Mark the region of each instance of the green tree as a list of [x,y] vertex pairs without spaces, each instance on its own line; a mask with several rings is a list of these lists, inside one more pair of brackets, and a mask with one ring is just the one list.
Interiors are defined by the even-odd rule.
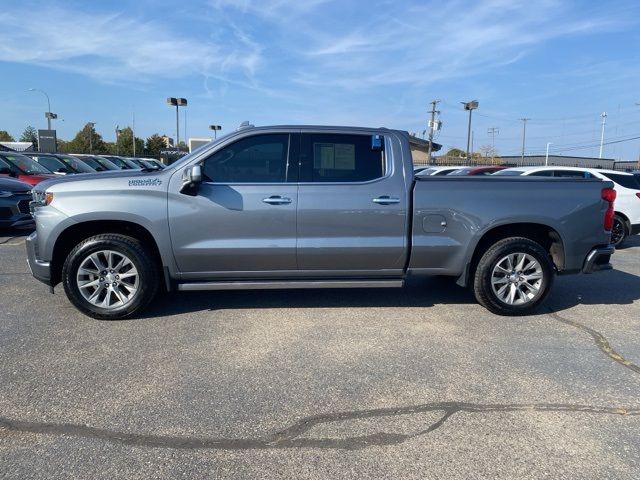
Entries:
[[[133,148],[133,131],[130,127],[126,127],[121,129],[118,135],[116,144],[115,145],[117,155],[130,156],[134,155]],[[144,151],[144,140],[136,136],[135,141],[135,155],[141,155]]]
[[28,125],[23,132],[19,140],[19,141],[24,142],[31,142],[34,150],[38,151],[38,135],[37,131],[33,126]]
[[445,156],[448,157],[465,157],[467,152],[455,147],[450,149],[446,152]]
[[91,123],[87,123],[76,135],[73,139],[65,145],[65,150],[70,153],[105,153],[107,150],[101,135],[96,132],[94,127]]
[[15,141],[15,140],[8,132],[4,130],[0,130],[0,141],[11,142]]
[[166,148],[165,143],[163,137],[156,133],[155,133],[146,139],[145,153],[155,157],[159,157],[162,150]]

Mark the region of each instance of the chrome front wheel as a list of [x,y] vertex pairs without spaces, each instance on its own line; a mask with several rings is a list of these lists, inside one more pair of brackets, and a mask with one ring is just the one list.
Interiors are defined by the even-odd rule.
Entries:
[[139,276],[138,271],[132,260],[125,254],[112,250],[99,250],[88,255],[82,260],[76,274],[76,284],[80,293],[85,300],[96,307],[107,310],[111,310],[125,306],[135,298],[139,288]]

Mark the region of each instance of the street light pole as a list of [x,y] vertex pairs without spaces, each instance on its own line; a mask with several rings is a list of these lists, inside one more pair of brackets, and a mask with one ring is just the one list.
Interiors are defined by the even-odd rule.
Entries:
[[95,125],[95,122],[89,122],[90,129],[89,136],[90,145],[90,149],[89,153],[91,154],[92,153],[92,149],[93,141],[92,143],[93,137],[93,133]]
[[526,124],[529,119],[530,121],[530,118],[522,118],[519,120],[523,121],[522,145],[521,160],[521,165],[524,166],[525,147],[526,131]]
[[462,102],[464,109],[469,111],[468,128],[467,140],[466,155],[466,161],[469,162],[469,151],[471,139],[471,131],[472,111],[478,108],[479,104],[477,100],[466,102]]
[[548,166],[549,148],[549,146],[553,144],[552,142],[548,142],[546,145],[545,165],[546,166]]
[[51,112],[50,99],[48,95],[45,91],[38,89],[34,88],[30,88],[27,90],[32,91],[36,91],[41,93],[44,94],[47,100],[48,108],[47,112],[45,112],[45,116],[47,120],[47,126],[48,130],[51,130],[51,121],[52,117],[53,119],[57,118],[57,115],[56,115]]
[[607,115],[606,111],[601,114],[602,120],[602,124],[601,137],[599,155],[599,157],[601,160],[603,153],[604,138],[605,128]]
[[176,107],[176,147],[179,151],[179,106],[187,106],[188,103],[186,98],[171,97],[167,97],[167,105]]
[[214,131],[214,140],[217,139],[217,131],[222,129],[220,125],[210,125],[209,128],[210,129]]

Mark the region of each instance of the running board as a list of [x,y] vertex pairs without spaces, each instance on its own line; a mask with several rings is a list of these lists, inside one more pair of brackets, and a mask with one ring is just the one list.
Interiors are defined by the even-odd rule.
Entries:
[[332,280],[328,281],[322,280],[256,281],[229,281],[181,283],[177,286],[179,291],[225,290],[273,289],[297,289],[350,288],[396,288],[404,286],[404,280],[401,279],[397,280]]

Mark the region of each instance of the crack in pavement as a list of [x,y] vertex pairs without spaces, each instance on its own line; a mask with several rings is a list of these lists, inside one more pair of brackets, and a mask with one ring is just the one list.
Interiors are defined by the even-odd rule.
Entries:
[[[299,448],[312,448],[356,450],[374,446],[397,445],[413,438],[431,433],[441,427],[449,418],[458,413],[552,412],[559,413],[565,412],[625,416],[640,416],[640,407],[603,407],[575,404],[482,404],[458,402],[437,402],[413,406],[340,412],[316,415],[303,418],[281,431],[264,438],[229,438],[169,436],[121,432],[84,425],[67,423],[61,424],[21,421],[0,417],[0,431],[76,437],[94,439],[130,446],[158,448],[185,449],[237,450]],[[417,414],[428,412],[443,412],[442,417],[424,429],[412,434],[406,434],[382,432],[367,435],[342,438],[320,438],[300,437],[305,433],[319,425],[346,421]]]
[[20,245],[24,243],[24,240],[20,241],[22,242],[12,243],[7,243],[15,239],[22,238],[21,236],[13,236],[15,237],[10,237],[4,240],[0,241],[0,245],[12,246],[16,246]]
[[590,335],[593,339],[597,347],[607,356],[611,359],[637,374],[640,374],[640,366],[628,360],[614,349],[606,337],[598,331],[587,326],[579,322],[565,318],[556,313],[549,308],[549,315],[557,321],[578,329]]

